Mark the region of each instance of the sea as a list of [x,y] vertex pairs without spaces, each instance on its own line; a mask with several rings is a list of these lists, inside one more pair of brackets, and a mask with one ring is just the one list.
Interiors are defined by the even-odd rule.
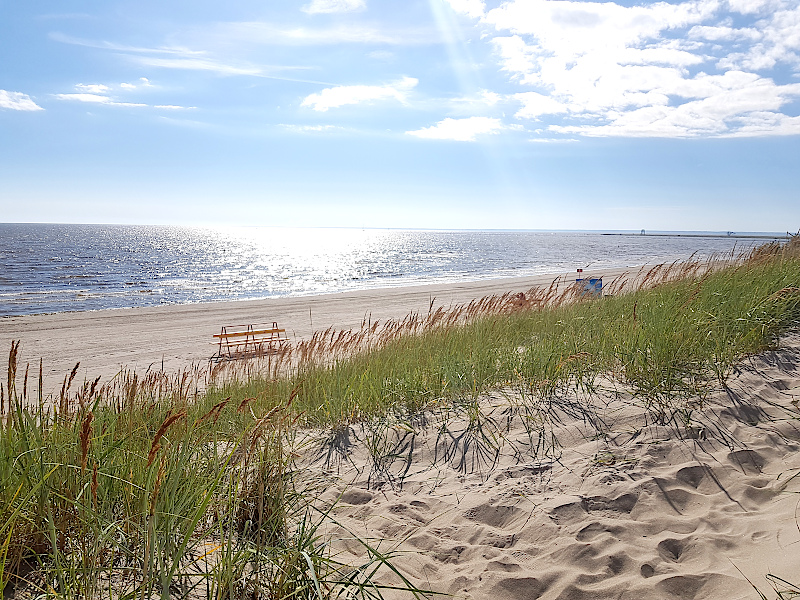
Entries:
[[768,240],[738,235],[618,232],[450,231],[371,229],[244,227],[199,227],[49,224],[0,224],[0,317],[20,315],[310,295],[364,289],[574,272],[577,268],[592,269],[627,267],[744,251]]

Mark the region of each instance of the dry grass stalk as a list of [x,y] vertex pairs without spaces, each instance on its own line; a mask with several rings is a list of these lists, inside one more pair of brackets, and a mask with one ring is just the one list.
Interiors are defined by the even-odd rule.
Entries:
[[[16,341],[12,340],[8,359],[7,378],[7,385],[6,387],[8,399],[8,412],[11,413],[13,408],[12,404],[14,400],[15,392],[18,353],[21,340]],[[4,414],[5,411],[3,402],[0,402],[0,414]]]
[[204,415],[199,419],[196,424],[199,425],[212,418],[212,423],[216,423],[222,410],[229,402],[232,396],[228,396],[228,397],[217,403]]
[[150,498],[148,518],[152,526],[152,521],[155,511],[156,504],[160,489],[163,482],[166,471],[166,456],[162,456],[160,461],[157,475],[153,490]]
[[59,413],[62,417],[69,417],[69,390],[80,366],[80,362],[77,362],[68,376],[66,374],[60,392]]
[[96,462],[94,462],[93,467],[91,483],[91,492],[93,503],[93,507],[96,512],[97,510],[97,505],[98,477],[98,467]]
[[28,379],[29,373],[29,363],[26,363],[26,367],[25,372],[23,386],[23,402],[28,399],[27,398]]
[[149,468],[153,462],[158,452],[161,448],[160,440],[171,426],[178,421],[186,417],[187,415],[186,411],[182,410],[176,414],[167,417],[161,425],[153,439],[148,456],[147,467]]
[[67,391],[70,388],[75,377],[78,369],[80,365],[80,362],[77,362],[70,373],[69,378],[67,385]]
[[43,388],[43,360],[40,356],[38,383],[39,412],[40,416],[43,411],[43,403],[44,399]]
[[86,415],[82,423],[81,430],[79,435],[81,451],[81,472],[85,471],[87,463],[88,453],[91,441],[92,431],[93,433],[92,422],[95,416],[90,410]]
[[248,405],[252,402],[256,400],[256,398],[254,397],[247,397],[242,400],[237,408],[237,413],[243,413]]

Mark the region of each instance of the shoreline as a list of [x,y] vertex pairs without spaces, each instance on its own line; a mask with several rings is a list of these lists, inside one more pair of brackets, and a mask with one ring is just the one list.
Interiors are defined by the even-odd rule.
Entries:
[[[554,271],[550,272],[516,276],[490,277],[463,280],[449,279],[433,283],[413,281],[391,285],[378,285],[367,287],[260,297],[193,301],[134,306],[125,306],[68,310],[4,315],[0,315],[0,325],[4,320],[13,319],[46,317],[64,314],[101,313],[109,311],[118,311],[162,309],[177,307],[228,304],[237,304],[247,302],[263,302],[300,300],[314,297],[335,296],[346,294],[371,293],[395,290],[406,290],[420,288],[474,285],[478,286],[489,285],[499,282],[514,282],[522,280],[547,280],[548,284],[557,278],[577,276],[576,272]],[[602,273],[612,274],[652,267],[662,263],[654,262],[623,267],[591,268],[591,264],[583,270],[587,276]]]
[[[16,316],[0,318],[0,352],[5,352],[13,340],[20,340],[19,367],[22,372],[28,363],[38,376],[37,361],[43,361],[44,395],[56,393],[65,375],[80,361],[76,383],[101,376],[101,383],[107,382],[123,369],[143,372],[154,365],[170,374],[197,364],[206,364],[214,352],[213,335],[226,325],[277,323],[287,331],[290,341],[298,341],[331,327],[340,330],[359,328],[364,320],[375,322],[402,318],[413,312],[427,313],[433,303],[434,307],[466,303],[486,296],[523,292],[533,287],[548,286],[561,278],[561,286],[574,280],[576,274],[561,272],[533,276],[370,289],[305,296],[130,308],[122,308]],[[620,275],[637,273],[647,265],[626,268],[585,270],[584,277],[606,277],[605,286]]]

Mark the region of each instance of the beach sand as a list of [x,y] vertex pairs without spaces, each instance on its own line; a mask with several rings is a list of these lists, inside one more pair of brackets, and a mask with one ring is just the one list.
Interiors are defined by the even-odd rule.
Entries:
[[[698,402],[693,429],[653,423],[639,401],[609,383],[594,396],[571,398],[593,408],[605,424],[602,434],[585,420],[564,413],[548,427],[558,445],[537,453],[532,447],[519,412],[511,409],[524,398],[512,389],[480,400],[484,433],[497,442],[498,454],[468,428],[467,411],[432,411],[414,423],[395,423],[381,461],[365,449],[379,441],[382,429],[356,425],[338,439],[339,454],[325,447],[307,451],[308,468],[335,481],[323,497],[339,525],[330,528],[341,561],[357,563],[365,551],[354,535],[394,555],[392,562],[413,585],[457,598],[498,600],[699,599],[739,600],[760,598],[753,585],[771,599],[779,598],[766,577],[771,574],[800,586],[800,478],[791,479],[800,473],[800,335],[784,338],[781,349],[747,359],[725,388]],[[402,583],[391,574],[381,580],[389,586]],[[386,598],[405,598],[409,595],[387,591]]]
[[[338,330],[359,329],[363,320],[400,319],[412,312],[427,313],[433,301],[434,307],[465,303],[481,297],[509,292],[523,292],[535,286],[548,286],[558,277],[562,283],[575,282],[573,272],[530,277],[368,290],[312,296],[245,301],[195,304],[8,317],[0,319],[0,351],[9,348],[12,340],[21,340],[18,363],[22,372],[28,362],[31,370],[31,398],[37,393],[34,380],[38,379],[38,362],[42,358],[45,395],[58,392],[65,375],[80,361],[77,382],[101,376],[101,384],[106,383],[123,368],[141,373],[154,369],[172,373],[195,364],[205,367],[216,350],[213,337],[223,325],[270,324],[274,321],[287,330],[290,340],[306,339],[314,332],[332,327]],[[586,272],[585,277],[603,276],[605,285],[627,271],[616,270]]]

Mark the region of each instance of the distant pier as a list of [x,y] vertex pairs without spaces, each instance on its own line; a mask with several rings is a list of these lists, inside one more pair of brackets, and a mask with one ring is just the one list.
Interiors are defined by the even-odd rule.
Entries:
[[742,239],[767,240],[789,240],[794,234],[787,233],[785,234],[757,234],[715,233],[672,233],[666,232],[652,233],[622,232],[620,233],[603,233],[600,235],[611,236],[655,237],[674,237],[697,238],[719,238]]

